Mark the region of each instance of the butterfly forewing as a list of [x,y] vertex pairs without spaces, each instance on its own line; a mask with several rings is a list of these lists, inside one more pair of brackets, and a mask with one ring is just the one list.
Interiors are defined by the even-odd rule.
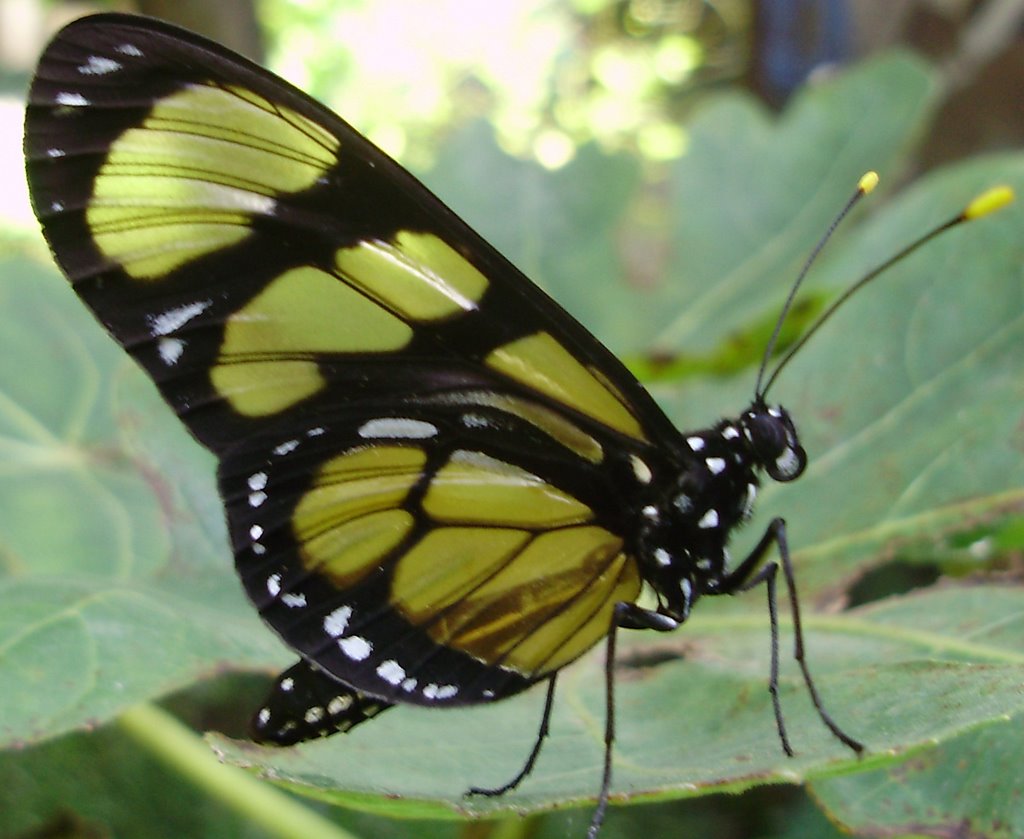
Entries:
[[48,47],[31,88],[25,140],[32,199],[56,258],[94,313],[146,370],[195,436],[221,458],[220,478],[239,574],[265,620],[302,655],[356,690],[392,701],[465,703],[500,698],[562,667],[607,634],[615,602],[635,599],[641,583],[630,543],[637,482],[648,482],[655,458],[669,458],[677,435],[643,389],[611,354],[408,174],[329,111],[282,81],[210,42],[158,23],[107,14],[70,25]]

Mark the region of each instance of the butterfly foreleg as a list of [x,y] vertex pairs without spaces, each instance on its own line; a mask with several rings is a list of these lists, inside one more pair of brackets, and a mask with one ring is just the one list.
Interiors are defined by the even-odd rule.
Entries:
[[[817,713],[824,724],[839,740],[859,755],[864,749],[863,744],[845,733],[832,718],[824,706],[807,663],[798,594],[786,533],[786,524],[782,518],[774,518],[761,539],[742,562],[719,582],[713,594],[734,594],[747,591],[763,583],[766,588],[770,625],[771,660],[769,686],[779,737],[786,755],[792,756],[793,752],[787,736],[778,693],[779,641],[776,590],[776,577],[781,565],[789,597],[794,633],[794,658],[797,662]],[[780,560],[761,565],[767,552],[773,545],[777,546]]]

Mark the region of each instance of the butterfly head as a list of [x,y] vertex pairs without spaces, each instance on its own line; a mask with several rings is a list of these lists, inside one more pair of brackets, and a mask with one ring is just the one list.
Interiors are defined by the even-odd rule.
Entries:
[[776,481],[788,482],[797,478],[803,473],[807,462],[806,453],[801,445],[794,425],[788,413],[780,406],[768,406],[759,398],[740,416],[739,423],[750,448],[755,464],[761,467]]

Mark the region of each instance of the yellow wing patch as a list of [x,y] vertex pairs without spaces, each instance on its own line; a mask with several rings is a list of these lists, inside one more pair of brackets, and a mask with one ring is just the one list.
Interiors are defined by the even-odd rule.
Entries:
[[130,277],[139,280],[156,280],[189,262],[243,240],[249,233],[249,221],[254,215],[274,213],[274,196],[311,187],[337,161],[338,139],[314,123],[243,88],[194,85],[161,99],[140,126],[126,130],[113,144],[95,180],[86,219],[98,248],[107,258],[119,263]]
[[579,656],[609,631],[615,602],[635,599],[641,585],[636,565],[621,554],[622,540],[599,526],[579,526],[532,535],[524,531],[495,530],[489,533],[478,529],[453,527],[436,530],[400,559],[392,584],[392,605],[413,624],[421,626],[436,643],[463,651],[488,664],[499,664],[534,677],[554,670]]
[[436,521],[487,524],[529,528],[556,527],[585,522],[593,518],[592,510],[568,494],[526,470],[478,452],[456,451],[434,477],[423,501],[423,509]]
[[244,416],[262,416],[280,412],[319,391],[326,384],[315,360],[316,353],[374,352],[400,350],[412,337],[412,328],[331,274],[309,267],[300,267],[280,275],[246,305],[228,319],[217,364],[211,370],[211,380],[218,393]]
[[618,395],[601,382],[548,332],[538,332],[503,345],[492,351],[484,360],[487,365],[517,381],[545,394],[563,404],[597,420],[607,426],[639,440],[645,440],[641,426]]
[[350,587],[379,567],[383,557],[406,537],[415,522],[412,515],[398,507],[418,480],[426,461],[426,454],[418,448],[398,446],[377,446],[351,451],[331,459],[321,467],[312,487],[300,500],[293,513],[292,528],[299,545],[301,557],[306,567],[325,576],[339,588]]
[[488,285],[487,279],[461,255],[436,235],[403,231],[395,237],[395,242],[364,241],[353,247],[340,250],[336,256],[336,265],[343,278],[404,318],[414,321],[431,321],[474,310]]

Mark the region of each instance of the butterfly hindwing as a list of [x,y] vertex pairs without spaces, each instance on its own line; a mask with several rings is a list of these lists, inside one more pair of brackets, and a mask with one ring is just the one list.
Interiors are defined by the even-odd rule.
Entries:
[[358,691],[389,701],[460,704],[500,698],[556,671],[606,635],[615,601],[634,599],[641,585],[629,538],[631,488],[651,480],[653,458],[665,458],[677,434],[647,394],[609,352],[406,172],[323,106],[260,68],[206,40],[157,22],[104,14],[73,23],[50,43],[31,88],[25,140],[33,202],[56,258],[98,318],[147,371],[193,434],[220,457],[220,480],[239,574],[265,620],[312,664]]
[[486,701],[513,693],[571,661],[606,634],[616,601],[635,598],[640,585],[637,568],[626,550],[624,503],[613,484],[623,476],[593,472],[593,465],[512,412],[516,402],[505,396],[505,412],[495,394],[462,392],[408,405],[400,416],[320,416],[318,426],[288,429],[287,434],[249,440],[223,461],[220,472],[239,574],[262,616],[294,649],[357,689],[388,700],[427,704],[461,704]]

